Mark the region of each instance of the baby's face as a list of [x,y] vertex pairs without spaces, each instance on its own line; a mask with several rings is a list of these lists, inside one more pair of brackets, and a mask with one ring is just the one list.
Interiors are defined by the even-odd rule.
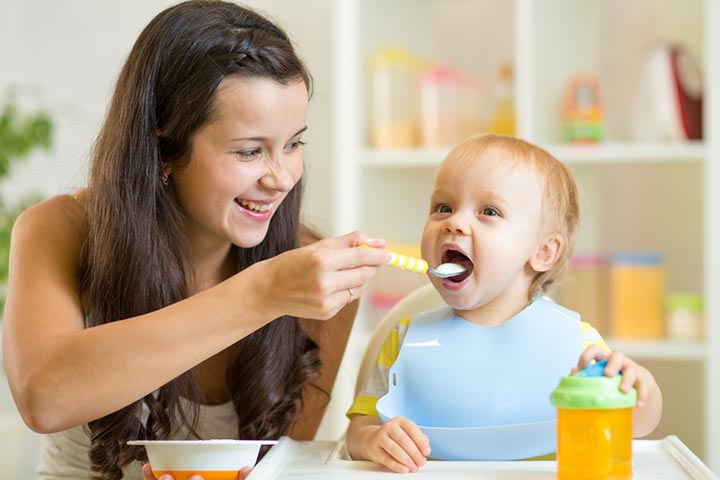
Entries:
[[513,302],[526,301],[529,288],[535,273],[527,263],[539,248],[542,231],[542,182],[534,168],[518,164],[498,149],[492,149],[470,159],[446,158],[437,175],[429,213],[423,233],[421,246],[422,256],[433,267],[446,262],[461,263],[467,267],[469,273],[447,279],[430,278],[434,285],[448,305],[459,311],[473,310],[497,302]]

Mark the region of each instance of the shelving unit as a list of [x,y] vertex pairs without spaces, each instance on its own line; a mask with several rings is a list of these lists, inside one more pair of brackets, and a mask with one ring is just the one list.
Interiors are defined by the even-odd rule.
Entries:
[[[492,69],[504,60],[512,60],[515,74],[514,94],[517,135],[542,146],[573,168],[585,197],[578,249],[603,247],[609,251],[635,247],[666,252],[669,288],[702,291],[705,298],[705,340],[696,342],[607,340],[611,346],[645,362],[661,383],[666,399],[665,428],[675,430],[690,422],[699,438],[683,438],[682,432],[659,430],[658,435],[677,434],[716,472],[720,472],[720,338],[720,94],[720,31],[720,4],[714,0],[642,0],[638,2],[553,0],[484,0],[420,1],[338,0],[335,15],[335,82],[335,150],[334,231],[339,234],[358,229],[397,244],[419,242],[434,171],[450,148],[371,149],[366,141],[368,97],[365,62],[371,52],[386,44],[402,44],[427,57],[440,59],[475,73],[492,74]],[[704,141],[680,143],[636,142],[625,132],[622,116],[611,113],[627,104],[634,78],[630,73],[641,57],[641,42],[661,37],[682,41],[699,59],[704,73]],[[589,147],[560,144],[558,104],[564,83],[572,71],[595,70],[607,88],[607,141]],[[372,324],[365,318],[367,308],[363,306],[353,338],[361,347]]]

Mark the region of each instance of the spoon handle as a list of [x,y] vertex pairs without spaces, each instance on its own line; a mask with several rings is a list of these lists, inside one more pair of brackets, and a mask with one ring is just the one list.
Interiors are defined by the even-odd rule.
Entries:
[[421,274],[425,274],[428,269],[428,264],[425,260],[393,252],[391,252],[391,257],[387,263],[388,265],[405,270]]

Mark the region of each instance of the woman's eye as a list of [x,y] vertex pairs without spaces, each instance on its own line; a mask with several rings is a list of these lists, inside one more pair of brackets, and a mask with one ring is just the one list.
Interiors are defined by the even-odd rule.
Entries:
[[291,143],[285,148],[292,151],[293,151],[307,144],[306,143],[300,140],[298,140],[296,141]]
[[437,213],[450,213],[453,211],[452,210],[448,205],[444,204],[440,204],[436,206],[435,205],[434,212]]
[[498,216],[501,214],[495,208],[491,207],[484,207],[480,212],[481,215],[490,216]]
[[243,150],[234,152],[236,156],[237,156],[243,159],[254,159],[262,155],[262,150],[259,148],[253,148],[255,149]]

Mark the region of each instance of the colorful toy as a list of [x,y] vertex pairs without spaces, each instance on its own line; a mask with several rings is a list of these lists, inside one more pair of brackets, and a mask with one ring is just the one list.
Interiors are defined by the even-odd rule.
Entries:
[[571,79],[565,90],[563,98],[563,140],[574,143],[594,143],[603,139],[603,113],[597,76],[588,74],[576,74]]

